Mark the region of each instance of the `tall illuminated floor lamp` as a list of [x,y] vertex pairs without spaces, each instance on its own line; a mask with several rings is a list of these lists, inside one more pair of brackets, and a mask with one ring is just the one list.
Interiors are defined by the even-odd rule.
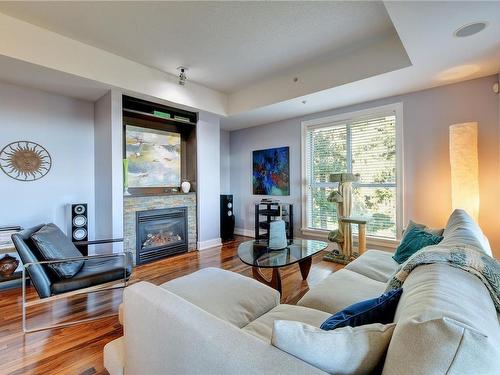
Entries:
[[479,205],[479,191],[478,168],[478,122],[469,122],[451,125],[449,130],[450,142],[451,187],[452,209],[463,209],[478,223]]

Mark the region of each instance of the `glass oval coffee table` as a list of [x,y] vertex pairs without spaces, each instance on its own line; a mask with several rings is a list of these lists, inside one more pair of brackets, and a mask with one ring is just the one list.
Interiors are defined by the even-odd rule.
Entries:
[[[282,289],[281,278],[279,268],[298,263],[303,280],[306,280],[310,270],[312,262],[312,256],[327,248],[328,243],[323,241],[301,239],[297,239],[289,240],[286,248],[278,250],[273,250],[268,248],[267,240],[254,240],[241,243],[238,248],[238,255],[241,261],[246,264],[252,266],[252,270],[254,278],[267,285],[272,287],[281,293]],[[272,268],[272,274],[271,280],[267,280],[260,271],[260,268]]]

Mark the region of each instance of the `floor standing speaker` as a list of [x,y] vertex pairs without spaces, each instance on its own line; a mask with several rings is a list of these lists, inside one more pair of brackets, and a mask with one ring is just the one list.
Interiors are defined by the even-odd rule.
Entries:
[[220,195],[220,235],[222,240],[230,240],[234,239],[234,233],[235,221],[233,207],[233,195]]
[[[70,214],[71,221],[70,225],[71,231],[70,230],[72,242],[83,241],[88,241],[88,209],[87,204],[83,203],[76,204],[70,204],[71,212],[71,216]],[[87,255],[88,247],[79,245],[78,248],[84,255]]]

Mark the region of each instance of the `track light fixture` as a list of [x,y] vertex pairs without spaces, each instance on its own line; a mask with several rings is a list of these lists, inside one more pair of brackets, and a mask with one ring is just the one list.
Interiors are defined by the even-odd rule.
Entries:
[[179,79],[178,84],[184,86],[186,82],[187,79],[186,72],[188,69],[182,66],[180,66],[176,69],[180,71],[179,75]]

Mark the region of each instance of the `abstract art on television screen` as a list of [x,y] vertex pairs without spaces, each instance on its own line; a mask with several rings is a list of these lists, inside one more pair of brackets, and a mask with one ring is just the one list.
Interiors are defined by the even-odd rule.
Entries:
[[125,142],[127,166],[127,181],[128,187],[134,188],[151,187],[179,187],[181,183],[181,135],[177,133],[126,125],[126,138]]
[[276,148],[253,151],[253,195],[266,195],[283,196],[290,195],[289,178],[289,147]]

